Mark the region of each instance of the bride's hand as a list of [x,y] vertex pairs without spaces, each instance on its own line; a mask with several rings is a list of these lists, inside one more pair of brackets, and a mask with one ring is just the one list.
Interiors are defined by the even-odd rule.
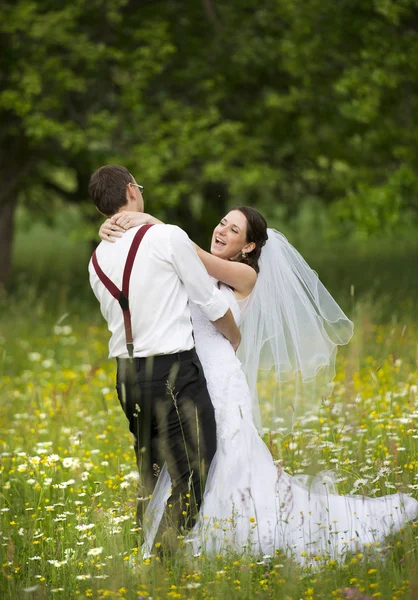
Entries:
[[117,238],[121,237],[125,230],[121,227],[112,221],[113,217],[106,220],[101,226],[99,230],[99,235],[101,239],[111,242],[115,242]]
[[163,223],[151,215],[146,213],[123,211],[112,216],[111,221],[116,225],[126,230],[133,227],[139,226],[145,224],[159,224]]

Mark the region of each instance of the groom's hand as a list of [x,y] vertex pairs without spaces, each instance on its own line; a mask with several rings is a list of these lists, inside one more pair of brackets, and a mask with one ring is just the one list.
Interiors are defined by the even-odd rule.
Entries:
[[241,341],[241,335],[230,309],[228,309],[227,313],[222,317],[213,323],[218,330],[227,338],[233,347],[235,352],[236,352],[238,348]]

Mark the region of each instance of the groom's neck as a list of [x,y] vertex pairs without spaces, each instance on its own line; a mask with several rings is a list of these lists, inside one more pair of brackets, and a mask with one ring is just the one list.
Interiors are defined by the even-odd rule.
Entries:
[[143,213],[144,211],[143,209],[141,210],[136,203],[129,203],[119,208],[115,214],[125,212],[134,212]]

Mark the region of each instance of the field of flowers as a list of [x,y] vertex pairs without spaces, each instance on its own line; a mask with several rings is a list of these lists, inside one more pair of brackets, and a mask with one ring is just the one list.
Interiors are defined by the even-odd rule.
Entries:
[[[9,310],[0,319],[0,598],[6,600],[59,598],[132,599],[194,598],[198,599],[249,598],[291,600],[380,598],[385,599],[418,598],[418,531],[412,523],[396,536],[339,562],[319,555],[303,567],[281,553],[263,557],[218,556],[211,559],[203,555],[187,558],[181,548],[169,563],[156,556],[142,561],[133,570],[130,558],[136,554],[138,533],[135,522],[136,468],[126,421],[114,391],[114,364],[107,360],[107,329],[100,321],[69,314],[56,319],[41,307],[27,305],[26,310]],[[339,492],[378,496],[400,490],[418,497],[417,423],[418,419],[417,326],[398,322],[376,327],[365,313],[356,320],[357,334],[350,347],[341,352],[334,396],[305,413],[298,421],[292,434],[284,435],[283,423],[274,416],[264,439],[286,470],[292,473],[313,473],[326,468],[335,472]],[[274,384],[271,380],[260,391],[267,414]]]

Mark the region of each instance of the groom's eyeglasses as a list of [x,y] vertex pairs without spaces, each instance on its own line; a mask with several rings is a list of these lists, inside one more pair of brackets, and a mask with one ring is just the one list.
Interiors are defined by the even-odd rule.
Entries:
[[143,186],[140,185],[135,183],[131,183],[129,184],[135,187],[138,187],[139,188],[141,193],[142,193],[144,189]]

